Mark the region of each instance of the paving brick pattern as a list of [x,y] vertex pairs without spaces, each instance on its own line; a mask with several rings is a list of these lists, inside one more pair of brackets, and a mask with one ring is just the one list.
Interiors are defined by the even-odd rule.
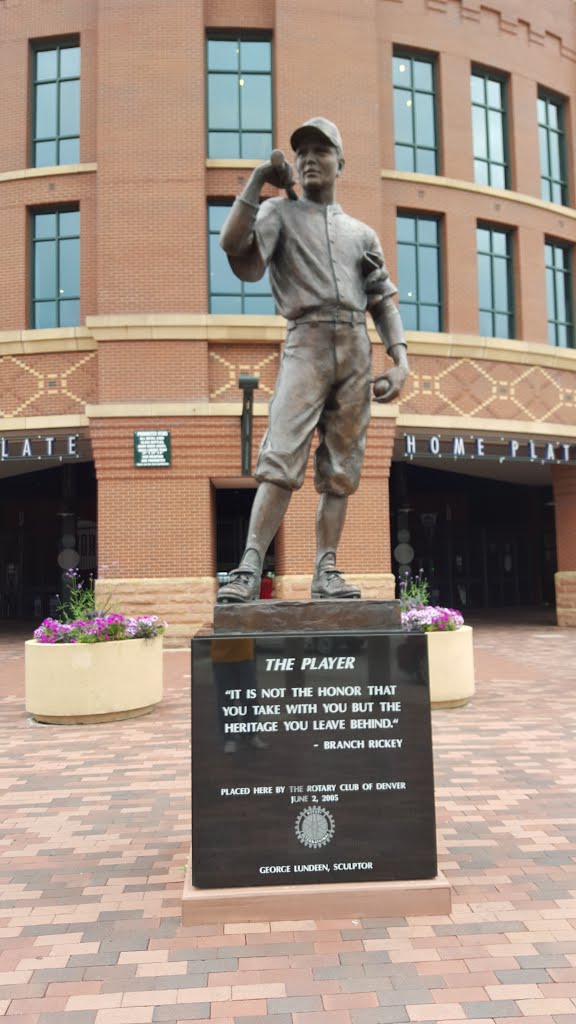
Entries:
[[189,840],[189,660],[186,652],[166,652],[166,696],[161,708],[150,716],[121,723],[69,728],[37,725],[24,714],[22,638],[0,636],[0,1015],[23,1024],[138,1024],[213,1019],[223,1024],[393,1024],[463,1020],[552,1024],[576,1024],[576,632],[544,626],[476,627],[477,695],[466,708],[433,712],[440,863],[454,890],[451,917],[376,918],[360,920],[280,921],[181,928],[179,907]]

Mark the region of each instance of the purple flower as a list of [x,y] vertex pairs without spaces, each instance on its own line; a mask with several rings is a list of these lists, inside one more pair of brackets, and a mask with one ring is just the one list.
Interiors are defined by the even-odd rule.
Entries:
[[439,631],[452,631],[462,627],[464,620],[462,614],[456,610],[447,608],[431,606],[425,606],[420,608],[413,608],[401,613],[402,627],[407,631],[422,631],[426,632]]
[[159,621],[157,615],[128,618],[119,613],[101,614],[91,618],[84,618],[66,622],[50,618],[45,619],[33,634],[35,640],[40,643],[89,643],[138,638],[152,638],[160,635],[165,631],[167,623]]

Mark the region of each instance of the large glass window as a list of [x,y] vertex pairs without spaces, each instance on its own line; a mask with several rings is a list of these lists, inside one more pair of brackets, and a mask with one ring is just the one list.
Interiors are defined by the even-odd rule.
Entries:
[[210,203],[208,207],[209,251],[209,292],[210,312],[217,314],[275,314],[275,308],[267,272],[258,282],[242,282],[236,276],[230,266],[226,255],[219,245],[219,233],[232,203]]
[[396,51],[393,58],[395,165],[398,170],[434,174],[438,172],[436,117],[435,65],[433,58]]
[[506,88],[504,80],[481,70],[474,70],[471,77],[471,92],[475,181],[480,184],[501,188],[509,188],[509,173],[506,106]]
[[272,40],[242,34],[228,37],[216,36],[207,38],[207,93],[208,157],[213,158],[241,158],[268,159],[272,147],[273,116],[272,87]]
[[440,224],[437,218],[402,213],[397,216],[397,245],[399,302],[403,324],[406,330],[442,331],[442,300],[440,246]]
[[510,338],[514,338],[514,299],[512,257],[512,237],[510,231],[482,224],[477,229],[479,320],[480,334],[484,336]]
[[32,166],[39,167],[78,163],[80,159],[80,46],[74,41],[48,47],[35,47],[33,54],[33,91]]
[[548,339],[550,344],[560,347],[574,347],[573,285],[570,248],[566,245],[546,240],[545,247],[545,254],[547,297]]
[[540,91],[537,102],[542,198],[549,201],[565,205],[569,203],[568,194],[566,163],[566,146],[564,104],[562,99]]
[[35,211],[32,216],[32,328],[45,328],[79,326],[80,322],[80,213],[78,208]]

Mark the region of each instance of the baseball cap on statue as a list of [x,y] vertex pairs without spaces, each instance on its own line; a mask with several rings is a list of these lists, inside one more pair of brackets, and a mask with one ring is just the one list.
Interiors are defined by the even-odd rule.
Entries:
[[308,120],[295,130],[290,139],[292,148],[296,152],[302,140],[306,137],[317,137],[328,142],[339,151],[340,156],[343,156],[343,149],[341,135],[336,125],[327,119],[322,117],[315,117]]

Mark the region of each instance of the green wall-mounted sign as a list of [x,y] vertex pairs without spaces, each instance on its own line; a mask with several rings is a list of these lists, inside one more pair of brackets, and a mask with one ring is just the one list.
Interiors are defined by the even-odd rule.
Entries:
[[171,439],[169,430],[136,430],[134,434],[134,466],[139,467],[166,467],[171,465]]

